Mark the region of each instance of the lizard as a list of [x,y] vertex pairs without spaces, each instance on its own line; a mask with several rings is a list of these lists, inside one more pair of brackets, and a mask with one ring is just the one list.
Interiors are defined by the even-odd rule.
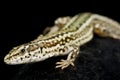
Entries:
[[18,46],[13,48],[4,58],[4,62],[7,64],[11,65],[22,64],[30,63],[42,61],[52,57],[59,56],[68,55],[66,60],[62,59],[58,62],[56,62],[56,68],[66,69],[69,65],[75,66],[74,63],[74,62],[79,54],[80,52],[80,46],[81,46],[92,40],[94,36],[94,33],[102,37],[108,37],[120,40],[120,24],[116,21],[112,19],[105,16],[93,13],[87,12],[85,13],[80,13],[72,17],[68,16],[65,17],[61,17],[56,20],[55,21],[54,26],[50,28],[46,28],[44,32],[38,37],[32,41],[29,42]]

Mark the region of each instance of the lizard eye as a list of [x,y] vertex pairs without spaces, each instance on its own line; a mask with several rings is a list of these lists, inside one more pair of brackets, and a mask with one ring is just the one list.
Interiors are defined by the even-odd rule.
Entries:
[[21,52],[24,53],[25,51],[25,49],[21,49]]

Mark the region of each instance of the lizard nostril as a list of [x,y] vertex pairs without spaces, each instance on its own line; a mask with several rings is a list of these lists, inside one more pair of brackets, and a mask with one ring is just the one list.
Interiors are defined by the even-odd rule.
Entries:
[[22,56],[20,59],[23,60]]

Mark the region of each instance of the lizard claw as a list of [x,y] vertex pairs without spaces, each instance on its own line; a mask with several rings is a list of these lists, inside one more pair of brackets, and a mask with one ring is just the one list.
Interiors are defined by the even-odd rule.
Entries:
[[64,60],[62,59],[61,61],[56,63],[57,64],[56,68],[61,68],[62,70],[70,65],[74,66],[74,64],[72,60]]

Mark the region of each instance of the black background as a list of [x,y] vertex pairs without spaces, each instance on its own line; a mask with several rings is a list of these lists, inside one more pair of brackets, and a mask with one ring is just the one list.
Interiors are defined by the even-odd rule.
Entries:
[[50,0],[51,1],[47,1],[43,0],[45,1],[35,2],[29,1],[27,2],[17,1],[10,2],[12,1],[5,2],[1,2],[1,17],[0,36],[0,70],[1,76],[0,74],[1,80],[9,79],[8,80],[13,78],[19,71],[22,65],[15,66],[11,66],[4,64],[3,60],[5,55],[7,54],[12,47],[28,42],[36,38],[47,26],[51,26],[54,24],[54,20],[59,17],[64,16],[73,16],[79,13],[84,12],[91,12],[107,16],[116,20],[119,22],[120,22],[120,2],[115,0],[81,0],[77,1],[73,0],[74,1],[66,0],[58,0],[54,1]]

